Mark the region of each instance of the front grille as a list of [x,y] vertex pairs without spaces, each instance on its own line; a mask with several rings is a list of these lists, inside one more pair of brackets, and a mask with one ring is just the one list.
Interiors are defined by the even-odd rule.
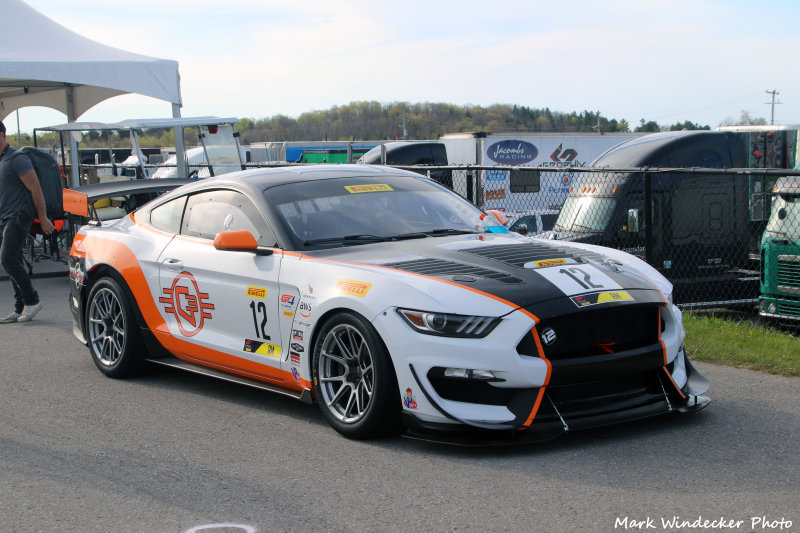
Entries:
[[479,267],[461,263],[436,259],[422,259],[416,260],[386,264],[382,266],[434,277],[461,276],[470,276],[478,278],[492,279],[503,283],[510,284],[522,283],[522,280],[505,272]]
[[778,264],[777,283],[779,291],[793,293],[800,292],[800,256],[781,255],[778,259]]
[[786,316],[800,317],[800,300],[784,299],[782,298],[773,300],[776,305],[776,310],[775,314]]
[[[536,328],[540,335],[547,330],[553,330],[556,339],[549,345],[542,341],[542,346],[547,358],[555,361],[559,360],[623,352],[658,344],[659,333],[662,328],[658,306],[648,305],[631,305],[591,311],[584,311],[543,320]],[[539,356],[533,332],[529,332],[517,346],[518,353],[522,355]]]
[[594,261],[601,262],[605,259],[601,254],[555,245],[537,242],[528,244],[512,245],[498,245],[475,248],[462,249],[461,252],[488,258],[521,268],[528,262],[551,259],[568,258],[579,260],[583,258]]

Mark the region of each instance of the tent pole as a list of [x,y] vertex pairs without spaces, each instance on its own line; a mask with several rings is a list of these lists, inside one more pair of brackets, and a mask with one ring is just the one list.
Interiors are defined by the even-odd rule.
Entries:
[[[176,153],[177,175],[179,177],[188,177],[185,158],[184,133],[183,127],[175,126],[175,145]],[[180,112],[181,105],[172,103],[173,118],[181,118],[181,110]]]
[[[79,174],[80,160],[78,145],[73,132],[69,132],[70,146],[70,161],[72,185],[76,187],[80,186],[80,178]],[[67,122],[75,122],[77,118],[75,113],[74,94],[73,86],[69,85],[65,87],[67,114]]]

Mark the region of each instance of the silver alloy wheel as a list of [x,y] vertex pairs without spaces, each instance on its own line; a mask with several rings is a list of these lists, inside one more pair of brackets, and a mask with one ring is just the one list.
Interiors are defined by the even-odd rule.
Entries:
[[89,342],[98,361],[109,367],[115,365],[121,358],[125,345],[125,318],[121,303],[113,291],[104,287],[97,291],[91,301],[88,313],[89,329]]
[[374,380],[373,357],[366,340],[359,329],[349,324],[339,324],[330,330],[325,337],[321,347],[318,368],[322,398],[331,414],[343,423],[355,423],[363,418],[370,404],[373,392]]

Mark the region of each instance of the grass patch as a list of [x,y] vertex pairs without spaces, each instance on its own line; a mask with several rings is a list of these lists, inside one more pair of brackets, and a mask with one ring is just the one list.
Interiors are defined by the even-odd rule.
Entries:
[[683,315],[686,332],[685,348],[690,358],[694,360],[727,365],[787,376],[800,376],[800,339],[790,334],[749,322],[732,320],[710,315],[687,312]]

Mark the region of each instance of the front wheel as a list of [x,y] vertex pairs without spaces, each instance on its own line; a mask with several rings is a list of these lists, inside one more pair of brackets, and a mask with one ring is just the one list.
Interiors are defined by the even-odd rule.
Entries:
[[322,328],[314,348],[313,362],[314,384],[317,399],[324,416],[337,431],[350,438],[370,438],[397,432],[400,426],[400,415],[398,389],[390,358],[375,329],[364,318],[348,313],[340,313],[328,321]]
[[87,300],[86,320],[88,345],[94,361],[99,370],[109,377],[122,378],[139,374],[144,368],[144,353],[140,336],[134,316],[124,290],[113,278],[105,277],[93,285]]

